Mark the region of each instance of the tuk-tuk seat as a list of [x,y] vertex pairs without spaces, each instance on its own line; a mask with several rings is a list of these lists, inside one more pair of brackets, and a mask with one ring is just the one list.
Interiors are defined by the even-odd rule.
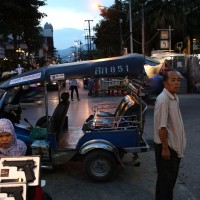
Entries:
[[121,121],[128,119],[129,116],[134,120],[133,118],[137,119],[137,115],[139,114],[139,104],[136,103],[134,99],[131,95],[127,95],[127,96],[123,98],[123,99],[118,106],[114,114],[107,112],[105,112],[99,111],[94,114],[93,125],[95,127],[108,127],[113,128],[119,125],[120,126],[125,126],[128,124],[126,123],[122,124],[124,123]]
[[121,101],[117,107],[115,111],[115,113],[112,113],[103,111],[99,111],[95,112],[94,117],[94,118],[105,117],[115,117],[123,115],[124,110],[126,107],[126,105],[129,101],[129,103],[132,102],[133,104],[137,104],[137,103],[134,98],[130,95],[126,95]]
[[69,108],[70,103],[69,98],[69,92],[63,92],[61,95],[61,100],[55,109],[53,113],[51,118],[50,119],[48,127],[48,132],[56,135],[56,139],[58,140],[60,136],[64,131],[64,127],[67,113]]

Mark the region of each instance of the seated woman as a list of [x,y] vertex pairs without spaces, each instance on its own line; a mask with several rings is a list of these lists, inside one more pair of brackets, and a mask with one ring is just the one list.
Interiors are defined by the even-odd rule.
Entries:
[[[9,119],[3,118],[1,119],[0,120],[0,158],[7,156],[13,157],[18,156],[24,156],[26,153],[27,147],[25,143],[17,138],[12,122]],[[51,198],[47,193],[42,190],[41,186],[29,186],[28,189],[28,199],[31,200],[39,200],[37,199],[44,200],[51,200]]]
[[22,156],[26,154],[26,150],[27,150],[26,144],[22,141],[18,139],[17,138],[14,128],[14,127],[11,121],[5,118],[1,118],[3,119],[0,119],[0,157],[9,156]]

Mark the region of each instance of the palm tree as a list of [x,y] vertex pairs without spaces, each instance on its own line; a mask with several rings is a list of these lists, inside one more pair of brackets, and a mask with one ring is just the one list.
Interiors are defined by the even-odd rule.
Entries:
[[146,6],[147,6],[148,19],[147,23],[151,25],[153,30],[158,29],[166,29],[170,26],[174,29],[173,32],[173,45],[174,45],[178,42],[183,41],[189,36],[190,38],[191,50],[192,48],[193,37],[199,35],[200,29],[200,23],[198,19],[199,19],[200,13],[200,0],[195,0],[191,2],[190,0],[170,0],[172,1],[164,0],[149,0]]
[[[198,37],[200,30],[200,21],[198,16],[200,15],[200,0],[193,0],[192,2],[189,0],[132,0],[132,14],[133,30],[134,48],[134,52],[141,53],[142,29],[142,13],[144,13],[144,17],[145,25],[144,29],[145,37],[145,50],[146,54],[150,54],[152,49],[160,49],[160,33],[157,29],[169,29],[169,25],[173,29],[172,34],[172,48],[173,50],[178,42],[184,42],[186,37],[189,36],[190,37],[191,45],[192,47],[193,37]],[[129,22],[126,14],[122,14],[124,13],[128,13],[129,9],[129,0],[120,1],[116,0],[115,4],[108,8],[102,10],[101,15],[105,18],[95,27],[96,33],[96,37],[95,41],[97,45],[97,48],[103,49],[109,51],[108,55],[114,54],[119,56],[119,26],[117,22],[119,18],[123,18],[122,29],[123,40],[128,47],[127,43],[129,34]],[[116,12],[115,13],[114,9],[122,9],[122,13]],[[142,5],[144,5],[144,9],[142,9]],[[113,50],[111,53],[111,48]]]
[[197,38],[198,41],[200,41],[199,32],[200,34],[200,23],[199,19],[200,15],[200,0],[195,0],[191,2],[192,1],[186,0],[183,2],[185,3],[185,7],[184,12],[186,20],[185,21],[185,32],[188,37],[189,37],[190,43],[190,52],[192,55],[193,51],[193,39],[196,38]]

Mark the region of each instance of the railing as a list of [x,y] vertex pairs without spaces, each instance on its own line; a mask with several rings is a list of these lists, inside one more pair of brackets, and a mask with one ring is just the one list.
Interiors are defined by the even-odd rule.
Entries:
[[99,104],[95,105],[91,108],[94,113],[100,111],[109,110],[117,108],[118,104]]
[[91,130],[96,130],[94,131],[103,130],[121,130],[136,129],[139,127],[137,126],[141,123],[137,120],[138,116],[136,115],[130,115],[128,116],[124,116],[110,117],[105,117],[95,118],[87,122],[86,123]]

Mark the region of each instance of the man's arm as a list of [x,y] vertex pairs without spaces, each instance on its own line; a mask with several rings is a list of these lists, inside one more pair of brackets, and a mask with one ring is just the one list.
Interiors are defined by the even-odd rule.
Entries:
[[162,145],[162,158],[168,160],[170,159],[170,154],[167,138],[167,131],[165,127],[162,127],[159,131],[159,135]]

